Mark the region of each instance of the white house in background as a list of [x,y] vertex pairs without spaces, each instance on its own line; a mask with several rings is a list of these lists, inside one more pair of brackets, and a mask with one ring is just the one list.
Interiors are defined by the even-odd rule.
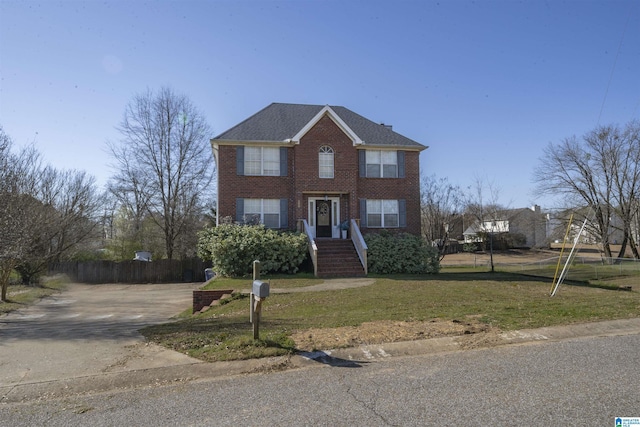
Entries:
[[482,236],[478,234],[490,233],[503,235],[508,234],[515,236],[519,236],[524,239],[522,246],[527,247],[537,247],[545,245],[547,243],[547,226],[548,216],[542,213],[540,206],[535,205],[530,208],[508,209],[496,212],[494,218],[486,219],[480,223],[479,221],[473,224],[465,230],[463,234],[465,243],[473,243],[482,242]]
[[[566,210],[555,213],[550,221],[550,240],[556,243],[561,243],[566,233],[566,242],[573,243],[578,236],[578,243],[583,244],[598,244],[603,241],[593,222],[593,214],[589,208],[577,208],[570,210]],[[620,244],[624,238],[624,225],[622,219],[615,213],[610,219],[608,234],[608,241],[612,244]],[[631,222],[631,232],[637,243],[638,233],[638,217]],[[588,216],[589,220],[579,236],[584,220],[584,215]],[[572,213],[574,213],[573,221],[567,234],[567,226]]]

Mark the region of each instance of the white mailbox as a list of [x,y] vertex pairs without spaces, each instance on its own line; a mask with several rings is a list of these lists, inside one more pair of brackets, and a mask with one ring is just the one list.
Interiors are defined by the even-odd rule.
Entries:
[[261,298],[265,298],[269,296],[269,283],[258,280],[254,280],[253,282],[253,286],[252,291],[255,296]]

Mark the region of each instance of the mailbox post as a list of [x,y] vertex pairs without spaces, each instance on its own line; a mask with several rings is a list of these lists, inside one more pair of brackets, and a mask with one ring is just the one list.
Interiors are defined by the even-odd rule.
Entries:
[[269,296],[270,290],[270,284],[259,280],[260,276],[260,261],[257,260],[253,262],[253,278],[252,291],[250,295],[250,321],[253,326],[253,335],[254,339],[259,339],[259,326],[262,301]]
[[259,329],[260,317],[262,301],[269,296],[270,288],[269,283],[264,282],[259,280],[254,280],[252,287],[252,317],[253,331],[254,339],[259,339]]

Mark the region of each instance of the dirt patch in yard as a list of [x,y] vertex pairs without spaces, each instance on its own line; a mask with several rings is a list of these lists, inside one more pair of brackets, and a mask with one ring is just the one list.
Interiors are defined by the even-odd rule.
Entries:
[[[415,322],[393,321],[382,321],[366,322],[358,326],[349,326],[330,329],[311,329],[300,331],[292,335],[298,350],[305,351],[325,350],[339,348],[354,347],[364,345],[417,340],[449,336],[461,336],[460,344],[465,348],[470,348],[486,346],[495,341],[495,345],[500,342],[497,329],[479,321],[474,316],[463,320],[455,320],[451,321],[437,320]],[[473,340],[467,338],[472,336],[477,338]],[[495,340],[489,336],[496,336]]]
[[[493,255],[494,264],[506,264],[523,263],[538,262],[542,260],[557,258],[559,251],[541,250],[524,250],[515,249],[506,251],[495,251]],[[462,253],[447,254],[441,262],[441,266],[445,267],[450,266],[470,266],[474,265],[478,266],[485,265],[489,265],[491,256],[488,252],[478,252],[468,253],[460,252]]]
[[[551,263],[556,262],[561,250],[535,249],[512,249],[504,251],[494,251],[493,255],[494,265],[507,264],[526,264],[547,261]],[[441,263],[441,267],[466,266],[486,266],[490,265],[491,256],[489,252],[478,252],[468,253],[460,252],[462,253],[446,254]],[[579,256],[585,258],[594,258],[599,259],[601,256],[600,251],[583,249],[579,251]]]

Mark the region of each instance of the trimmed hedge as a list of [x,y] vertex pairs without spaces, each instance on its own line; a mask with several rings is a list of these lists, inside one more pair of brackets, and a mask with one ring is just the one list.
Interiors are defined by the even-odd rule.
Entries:
[[262,225],[245,225],[223,224],[216,227],[209,227],[199,233],[198,250],[198,256],[213,263],[213,270],[220,276],[244,276],[252,273],[253,260],[259,260],[262,273],[277,273],[296,274],[307,255],[307,237],[299,233],[281,232],[266,228]]
[[368,247],[367,257],[369,274],[417,274],[438,273],[440,269],[439,258],[437,249],[429,245],[420,237],[406,233],[392,234],[387,231],[367,234],[363,237]]

